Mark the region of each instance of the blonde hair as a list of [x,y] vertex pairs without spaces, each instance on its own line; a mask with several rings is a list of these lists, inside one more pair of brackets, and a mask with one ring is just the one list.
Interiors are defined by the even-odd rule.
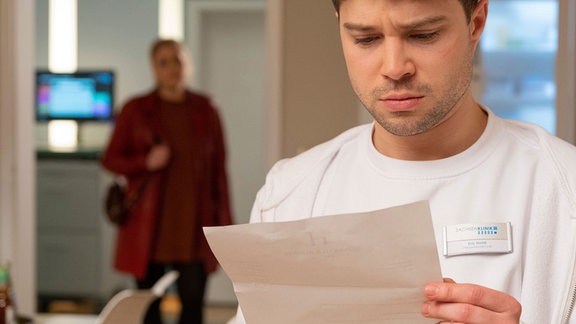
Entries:
[[160,48],[165,47],[175,47],[181,49],[183,45],[179,42],[171,39],[157,39],[157,40],[153,42],[150,48],[150,58],[153,59]]

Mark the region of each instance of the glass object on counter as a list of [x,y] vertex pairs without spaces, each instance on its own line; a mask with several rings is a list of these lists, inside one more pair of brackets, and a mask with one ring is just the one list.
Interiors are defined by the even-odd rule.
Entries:
[[489,5],[488,21],[480,45],[480,50],[483,80],[481,101],[498,115],[507,118],[532,122],[540,125],[552,133],[556,133],[556,116],[555,101],[556,95],[555,72],[555,58],[558,45],[558,0],[492,0]]
[[11,300],[12,296],[10,289],[9,267],[0,265],[0,324],[16,324],[16,318]]

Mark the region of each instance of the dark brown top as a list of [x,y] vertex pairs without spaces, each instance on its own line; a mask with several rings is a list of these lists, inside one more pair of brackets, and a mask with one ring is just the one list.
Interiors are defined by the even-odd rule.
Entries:
[[193,110],[186,107],[184,103],[178,104],[160,101],[159,116],[164,132],[162,141],[166,142],[171,150],[171,160],[164,173],[164,191],[160,201],[158,225],[151,259],[158,262],[185,262],[193,260],[197,257],[194,249],[196,228],[198,222],[197,209],[198,190],[204,190],[200,187],[198,170],[194,167],[199,164],[195,159],[209,159],[201,154],[202,150],[194,150],[194,128],[190,121],[193,120]]

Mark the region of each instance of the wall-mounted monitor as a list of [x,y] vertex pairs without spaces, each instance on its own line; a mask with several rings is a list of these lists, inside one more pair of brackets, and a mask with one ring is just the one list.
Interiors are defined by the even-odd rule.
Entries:
[[48,71],[36,71],[36,121],[63,120],[88,121],[111,121],[114,117],[114,96],[115,74],[110,70],[93,70],[89,71],[79,71],[72,73],[56,73]]

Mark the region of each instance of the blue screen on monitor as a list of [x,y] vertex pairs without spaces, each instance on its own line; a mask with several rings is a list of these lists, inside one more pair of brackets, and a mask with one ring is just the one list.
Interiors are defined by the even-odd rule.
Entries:
[[73,73],[56,73],[45,71],[38,71],[36,74],[36,118],[38,121],[59,119],[66,119],[82,121],[108,121],[113,119],[114,109],[114,90],[115,76],[112,71],[80,71]]

